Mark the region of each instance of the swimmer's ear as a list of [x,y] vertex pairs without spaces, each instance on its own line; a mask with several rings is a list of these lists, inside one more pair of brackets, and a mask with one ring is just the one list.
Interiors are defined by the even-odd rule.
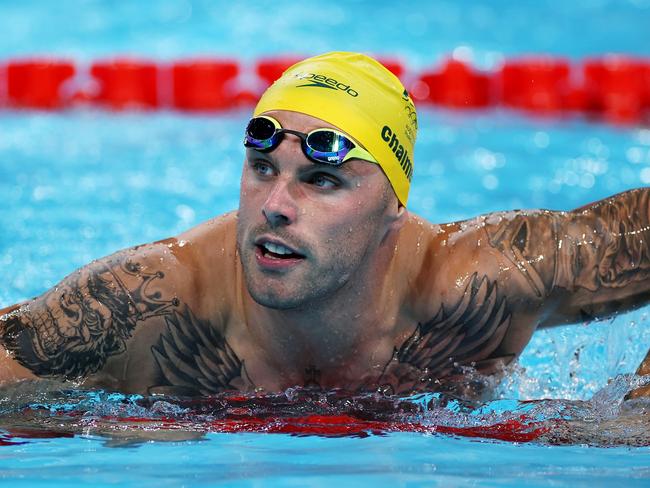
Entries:
[[399,222],[399,226],[400,228],[406,223],[407,219],[407,210],[405,206],[401,203],[398,203],[398,214],[397,218]]
[[403,227],[406,222],[408,218],[408,213],[406,207],[395,198],[395,201],[389,204],[388,219],[389,219],[388,226],[388,231],[397,231]]

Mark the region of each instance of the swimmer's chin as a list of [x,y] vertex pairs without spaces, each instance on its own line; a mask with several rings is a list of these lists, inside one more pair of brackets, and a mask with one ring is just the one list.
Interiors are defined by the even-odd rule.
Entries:
[[293,291],[284,289],[280,287],[275,288],[252,285],[249,283],[247,286],[248,294],[257,304],[270,309],[281,311],[310,311],[320,306],[326,299],[328,295],[325,293],[304,293],[307,287]]
[[275,310],[299,310],[306,307],[306,302],[303,298],[289,297],[281,297],[260,293],[254,293],[249,288],[249,294],[256,303],[264,307]]

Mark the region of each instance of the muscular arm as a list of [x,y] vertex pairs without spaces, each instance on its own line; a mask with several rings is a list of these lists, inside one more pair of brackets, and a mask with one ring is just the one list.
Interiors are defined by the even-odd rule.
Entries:
[[494,216],[490,218],[501,221],[486,225],[490,245],[498,249],[525,280],[526,284],[520,292],[544,300],[541,327],[606,316],[643,305],[650,297],[650,192],[647,188],[625,192],[570,212],[542,212],[519,213],[514,216]]
[[[211,394],[233,389],[248,390],[253,388],[244,366],[226,340],[224,332],[233,276],[234,248],[234,220],[232,216],[192,229],[178,238],[126,250],[94,262],[67,277],[59,284],[38,298],[0,311],[0,344],[7,352],[0,350],[0,381],[39,377],[66,379],[85,379],[85,384],[136,393],[163,393],[189,395]],[[229,260],[208,251],[220,243],[233,250]]]
[[[525,279],[527,284],[520,292],[541,298],[543,302],[540,326],[548,326],[607,316],[642,306],[650,299],[650,189],[639,189],[625,192],[567,213],[543,212],[532,214],[520,214],[499,224],[486,227],[492,245],[499,249]],[[638,369],[637,374],[650,374],[650,352]],[[631,397],[650,396],[650,388],[646,386],[631,393]]]
[[[433,228],[432,239],[419,266],[421,271],[413,286],[414,303],[426,305],[416,312],[417,327],[395,351],[384,375],[391,384],[430,383],[432,378],[443,382],[454,376],[458,366],[471,366],[485,374],[490,374],[519,355],[538,326],[550,326],[606,316],[643,305],[650,297],[650,191],[642,189],[624,193],[570,212],[537,211],[496,213],[470,221]],[[424,225],[416,225],[412,240],[419,242],[418,229]]]
[[4,310],[0,318],[0,340],[13,359],[36,376],[69,379],[79,379],[101,370],[109,358],[123,353],[137,325],[161,319],[179,305],[179,300],[170,290],[170,284],[165,281],[165,269],[171,265],[158,262],[155,268],[150,265],[159,255],[158,250],[153,247],[137,251],[124,251],[94,262],[65,278],[60,284],[36,299]]

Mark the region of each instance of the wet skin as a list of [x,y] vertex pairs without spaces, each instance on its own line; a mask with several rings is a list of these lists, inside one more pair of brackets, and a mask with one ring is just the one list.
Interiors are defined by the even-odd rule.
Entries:
[[[650,293],[650,192],[644,189],[630,191],[571,212],[532,211],[491,214],[468,221],[439,225],[431,224],[400,206],[378,164],[354,159],[337,168],[313,163],[303,155],[298,138],[288,134],[278,148],[268,153],[247,150],[242,176],[239,210],[200,225],[175,238],[125,250],[81,268],[39,298],[0,311],[0,337],[8,354],[1,354],[1,378],[10,381],[37,376],[84,380],[86,384],[129,392],[204,395],[230,390],[278,391],[295,386],[404,393],[416,390],[447,390],[459,395],[478,395],[486,384],[478,375],[497,375],[520,354],[537,328],[607,316],[645,304]],[[290,112],[272,112],[284,127],[304,132],[330,125],[312,117]],[[638,371],[650,371],[650,358]],[[640,389],[631,395],[649,394]]]

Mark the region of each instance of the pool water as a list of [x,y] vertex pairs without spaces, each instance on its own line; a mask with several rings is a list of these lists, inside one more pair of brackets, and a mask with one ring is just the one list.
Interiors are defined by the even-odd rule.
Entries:
[[[0,406],[0,479],[19,485],[168,486],[225,484],[247,486],[457,485],[508,486],[553,484],[647,486],[650,478],[648,402],[623,402],[634,371],[650,345],[649,307],[606,320],[538,332],[491,402],[477,408],[429,395],[403,399],[347,398],[294,391],[271,398],[214,398],[198,404],[87,391],[51,382],[2,387]],[[242,155],[241,130],[250,113],[244,110],[214,115],[190,116],[172,112],[126,113],[80,110],[59,113],[0,111],[0,307],[38,295],[79,266],[121,248],[170,236],[237,206]],[[598,0],[578,5],[571,2],[476,2],[464,7],[454,2],[412,2],[398,23],[394,3],[362,2],[325,6],[316,2],[249,2],[235,7],[203,2],[84,2],[63,3],[54,12],[48,1],[0,6],[0,30],[7,39],[0,46],[2,58],[33,53],[64,55],[83,61],[126,52],[162,59],[216,52],[248,61],[267,54],[295,52],[296,38],[306,54],[332,49],[361,50],[402,56],[413,67],[429,65],[462,44],[471,48],[478,64],[489,65],[505,55],[544,51],[575,58],[615,51],[648,56],[646,29],[650,22],[650,5],[647,1],[613,2]],[[452,112],[421,108],[415,175],[409,207],[431,221],[444,222],[511,208],[571,209],[620,191],[650,183],[650,128],[615,127],[574,118],[535,118],[508,111]],[[327,429],[308,415],[323,414]],[[318,10],[320,22],[304,20]],[[367,20],[370,9],[380,22]]]

